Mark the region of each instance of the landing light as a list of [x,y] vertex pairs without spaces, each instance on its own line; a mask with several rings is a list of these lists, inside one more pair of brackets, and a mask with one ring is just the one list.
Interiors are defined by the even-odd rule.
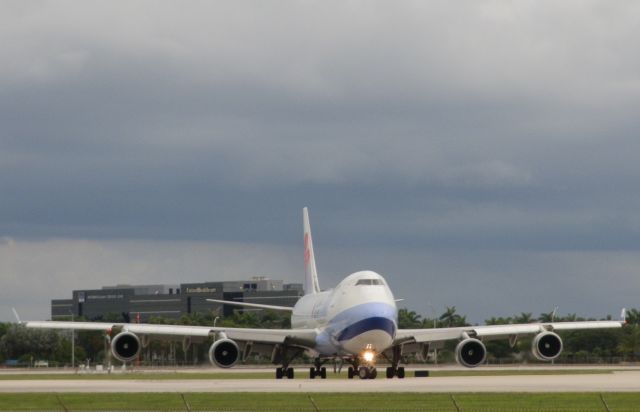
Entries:
[[371,362],[373,361],[375,357],[375,353],[372,351],[368,350],[362,353],[362,358],[367,362]]

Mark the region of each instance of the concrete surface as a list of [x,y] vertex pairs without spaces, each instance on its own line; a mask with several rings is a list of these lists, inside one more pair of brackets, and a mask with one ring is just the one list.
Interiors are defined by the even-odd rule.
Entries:
[[640,371],[635,369],[597,374],[555,375],[473,376],[439,377],[420,378],[360,380],[336,379],[321,380],[229,379],[145,380],[4,380],[0,381],[0,391],[5,393],[16,392],[149,392],[623,392],[640,392]]

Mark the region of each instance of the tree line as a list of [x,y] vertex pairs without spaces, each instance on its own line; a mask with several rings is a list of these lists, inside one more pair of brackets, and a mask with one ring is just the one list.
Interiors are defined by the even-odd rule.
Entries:
[[[564,345],[564,351],[556,363],[634,362],[640,360],[640,310],[632,309],[627,312],[628,325],[620,329],[560,332]],[[71,365],[71,331],[28,329],[21,325],[9,323],[0,323],[0,365],[12,360],[12,364],[32,365],[39,360],[47,360],[50,366]],[[271,311],[236,311],[233,316],[217,319],[213,313],[196,313],[176,319],[154,317],[149,319],[148,323],[211,326],[262,328],[287,328],[291,327],[289,316]],[[154,341],[142,351],[142,363],[148,365],[166,365],[199,364],[207,362],[207,353],[211,340],[184,347],[181,342]],[[439,316],[429,318],[405,308],[398,310],[398,328],[423,328],[469,326],[466,316],[458,313],[455,306],[450,306]],[[75,363],[110,363],[108,340],[102,332],[83,331],[75,333]],[[535,362],[530,351],[532,336],[522,336],[512,347],[507,340],[493,340],[486,342],[489,363],[512,363]],[[554,313],[542,313],[536,317],[531,313],[522,313],[508,317],[491,317],[484,322],[491,325],[540,322],[593,320],[571,314],[556,317]],[[453,362],[456,342],[449,342],[437,350],[437,360],[433,356],[428,362]],[[110,314],[93,321],[121,322],[121,315]],[[264,358],[254,358],[254,362],[267,362]],[[414,357],[407,361],[418,361]]]

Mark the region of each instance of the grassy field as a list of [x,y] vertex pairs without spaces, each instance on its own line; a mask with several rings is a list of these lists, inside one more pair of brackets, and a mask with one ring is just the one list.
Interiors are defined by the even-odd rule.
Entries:
[[[275,372],[270,370],[262,372],[168,372],[132,372],[108,374],[104,373],[46,373],[0,374],[0,380],[122,380],[152,380],[227,379],[274,379]],[[430,370],[430,376],[435,377],[464,376],[498,376],[521,375],[549,375],[604,374],[612,373],[615,369],[536,369],[516,370],[512,369],[498,370],[490,370],[475,369],[471,370]],[[296,368],[295,379],[309,379],[308,368]],[[327,379],[347,379],[347,374],[345,369],[341,374],[334,374],[332,370],[327,373]],[[378,378],[384,378],[384,369],[380,368],[378,372]],[[407,370],[407,376],[412,378],[413,372]]]
[[97,410],[124,411],[274,411],[282,412],[295,411],[486,411],[637,411],[640,404],[640,393],[563,393],[545,394],[503,393],[487,394],[441,394],[359,393],[352,394],[338,393],[317,393],[311,394],[289,393],[268,394],[262,393],[218,393],[160,394],[138,393],[94,394],[0,394],[0,411],[93,411]]

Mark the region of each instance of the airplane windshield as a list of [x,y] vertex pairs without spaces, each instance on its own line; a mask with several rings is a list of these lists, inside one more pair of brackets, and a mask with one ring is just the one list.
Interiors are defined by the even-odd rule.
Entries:
[[383,282],[379,279],[361,279],[357,281],[356,286],[361,285],[383,285]]

